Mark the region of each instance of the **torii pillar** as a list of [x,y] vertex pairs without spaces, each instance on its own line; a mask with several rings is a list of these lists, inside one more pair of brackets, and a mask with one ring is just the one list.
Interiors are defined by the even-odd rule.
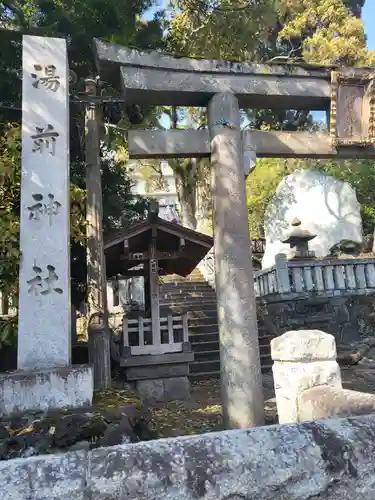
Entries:
[[240,114],[237,98],[230,92],[215,94],[208,105],[208,120],[211,143],[213,217],[216,287],[220,344],[221,380],[224,424],[227,428],[247,428],[264,424],[264,402],[260,361],[253,273],[244,177],[243,148],[240,126]]

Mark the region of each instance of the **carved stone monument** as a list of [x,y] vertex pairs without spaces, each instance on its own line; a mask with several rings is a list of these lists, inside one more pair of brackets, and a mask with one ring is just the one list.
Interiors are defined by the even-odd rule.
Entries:
[[21,224],[20,243],[21,256],[19,281],[18,373],[0,379],[0,413],[50,407],[73,406],[90,403],[92,398],[92,373],[89,367],[70,367],[71,355],[70,267],[69,174],[69,87],[66,41],[61,39],[29,36],[23,36],[22,138]]
[[343,241],[351,241],[358,244],[362,243],[362,223],[359,203],[354,189],[347,183],[319,171],[298,170],[282,179],[266,209],[265,214],[264,230],[266,239],[266,247],[262,262],[262,268],[264,269],[274,265],[276,254],[289,253],[289,244],[284,242],[289,236],[291,223],[296,216],[303,222],[303,229],[317,236],[309,242],[309,250],[315,253],[316,258],[323,258],[329,255],[332,247]]

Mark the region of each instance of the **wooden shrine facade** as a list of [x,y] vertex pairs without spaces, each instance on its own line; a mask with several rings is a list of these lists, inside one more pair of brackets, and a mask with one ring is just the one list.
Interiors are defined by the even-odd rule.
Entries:
[[107,272],[107,279],[119,277],[144,276],[145,308],[144,314],[124,316],[122,342],[124,357],[144,355],[161,355],[169,353],[185,352],[190,350],[187,315],[174,315],[167,310],[161,314],[159,295],[159,275],[177,274],[183,276],[187,276],[205,256],[213,245],[213,238],[208,236],[167,221],[159,217],[157,204],[151,204],[147,220],[138,223],[129,228],[117,231],[105,238],[104,247]]

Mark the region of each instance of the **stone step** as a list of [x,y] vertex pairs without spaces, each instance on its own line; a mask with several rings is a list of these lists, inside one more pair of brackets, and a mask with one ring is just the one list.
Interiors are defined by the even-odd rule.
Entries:
[[180,302],[169,303],[168,301],[161,301],[160,308],[169,309],[173,312],[196,313],[203,313],[207,311],[211,313],[211,311],[215,312],[215,315],[217,315],[217,309],[216,304],[204,303],[199,301],[186,303],[182,301]]
[[207,307],[208,308],[204,307],[206,308],[193,310],[188,311],[188,317],[189,321],[202,318],[202,319],[209,318],[215,318],[215,322],[217,322],[217,308]]
[[207,319],[212,323],[216,323],[218,322],[216,309],[210,309],[204,310],[194,309],[172,308],[167,308],[175,315],[187,314],[188,318],[189,325],[192,324],[198,324],[202,319],[202,324],[207,324]]
[[314,329],[323,331],[327,331],[328,327],[329,327],[330,321],[319,321],[321,322],[315,321],[311,321],[311,323],[308,317],[306,319],[305,325],[301,328],[299,329]]
[[175,296],[179,297],[197,296],[195,297],[203,296],[207,296],[211,298],[216,298],[216,294],[212,290],[208,289],[187,288],[183,289],[176,287],[172,290],[166,290],[162,288],[159,288],[160,296],[171,296],[175,297]]
[[198,373],[205,372],[220,371],[220,360],[212,360],[208,361],[195,361],[190,364],[190,373]]
[[[220,377],[220,370],[211,370],[207,371],[200,371],[194,372],[190,371],[189,375],[189,379],[193,381],[196,380],[202,380],[219,379]],[[261,373],[268,373],[272,371],[272,365],[270,364],[266,364],[268,365],[261,366]]]
[[220,361],[220,353],[219,349],[215,350],[211,350],[201,351],[202,350],[197,351],[196,352],[193,345],[194,358],[194,362],[207,361]]
[[182,301],[185,302],[194,302],[192,303],[198,302],[198,303],[202,301],[211,303],[216,304],[217,302],[216,295],[208,292],[203,293],[199,292],[193,292],[172,294],[170,293],[160,293],[159,296],[160,302],[179,303]]
[[[194,358],[194,362],[209,361],[207,362],[214,361],[220,361],[220,353],[219,349],[215,350],[197,351],[195,351],[193,346]],[[270,354],[271,353],[265,354],[261,353],[260,357],[261,365],[268,365],[272,364],[272,360]]]
[[218,327],[217,323],[213,322],[208,324],[203,324],[199,323],[195,324],[191,324],[190,322],[188,323],[189,329],[189,333],[192,337],[200,333],[212,333],[218,336]]
[[[194,352],[198,352],[215,350],[219,351],[219,336],[216,332],[211,334],[203,334],[193,335],[189,336],[189,340],[192,346]],[[270,344],[264,345],[259,345],[260,356],[270,356],[271,351]],[[203,338],[208,340],[200,340]]]
[[273,362],[271,357],[270,355],[268,356],[261,356],[260,359],[261,364],[261,368],[268,367],[272,366]]
[[206,324],[209,322],[213,324],[217,324],[218,322],[217,313],[216,309],[200,310],[198,308],[194,309],[188,308],[189,309],[179,308],[171,308],[164,306],[164,308],[168,310],[169,313],[176,315],[187,314],[188,320],[189,325]]
[[206,290],[215,293],[215,289],[211,288],[209,284],[204,281],[190,281],[190,283],[181,283],[177,284],[171,283],[163,283],[159,285],[159,290],[164,290],[170,292],[177,290],[189,290],[204,291]]
[[212,293],[216,293],[214,289],[209,286],[206,282],[192,282],[188,283],[179,283],[159,284],[159,290],[167,292],[175,292],[180,291],[184,292],[193,291],[204,292],[206,291]]
[[189,336],[189,341],[190,341],[192,345],[199,344],[205,342],[211,342],[218,341],[219,337],[217,330],[214,332],[210,332],[191,334]]
[[289,330],[298,329],[308,329],[306,328],[322,329],[326,328],[328,323],[330,322],[332,318],[330,314],[323,313],[320,315],[307,315],[303,317],[288,318],[287,324],[281,324],[281,328],[287,327]]
[[[212,335],[219,337],[218,328],[217,323],[208,323],[204,324],[200,323],[194,324],[193,325],[189,323],[189,337],[195,342],[201,342],[201,336]],[[259,336],[258,339],[260,347],[265,346],[270,346],[270,343],[273,337],[267,336]]]
[[201,299],[195,301],[191,300],[187,301],[183,300],[176,300],[172,301],[160,299],[160,307],[168,307],[177,309],[178,308],[184,308],[185,310],[189,308],[195,308],[199,307],[199,310],[203,310],[208,309],[208,310],[217,309],[216,301],[208,300],[206,301]]
[[190,372],[189,377],[190,380],[202,380],[219,379],[220,377],[220,371],[218,370],[213,370],[215,371],[199,372]]
[[189,334],[196,335],[202,333],[214,333],[218,336],[218,324],[215,317],[210,317],[205,320],[201,318],[196,320],[188,321]]
[[216,340],[211,340],[200,342],[194,342],[194,337],[189,339],[191,343],[193,352],[196,353],[210,351],[218,351],[219,349],[219,344],[218,335]]
[[208,297],[211,299],[216,301],[216,294],[212,290],[208,289],[196,289],[192,288],[186,289],[181,289],[176,287],[174,290],[169,290],[159,289],[160,298],[164,297],[173,298],[192,297],[198,298],[199,297]]
[[159,278],[159,283],[163,284],[166,283],[189,283],[194,282],[203,283],[207,283],[203,276],[199,273],[192,273],[192,274],[185,278],[178,276],[175,275],[163,276]]
[[259,345],[261,346],[266,345],[270,345],[271,339],[272,341],[273,336],[265,335],[259,335],[258,337]]
[[261,358],[266,356],[270,357],[271,352],[270,345],[260,345],[259,348]]
[[266,364],[262,364],[261,369],[261,373],[268,373],[272,371],[272,360],[271,362]]
[[182,300],[178,301],[172,302],[168,302],[169,306],[167,307],[173,307],[177,309],[180,307],[185,309],[190,306],[194,307],[196,311],[207,311],[205,310],[214,311],[212,310],[217,311],[217,305],[216,301],[210,301],[204,302],[203,300],[192,302],[186,302]]
[[173,299],[177,300],[186,299],[199,299],[206,298],[216,303],[217,301],[216,294],[211,292],[210,290],[185,290],[181,291],[176,289],[175,291],[166,291],[160,290],[159,295],[160,299],[167,299],[171,300]]

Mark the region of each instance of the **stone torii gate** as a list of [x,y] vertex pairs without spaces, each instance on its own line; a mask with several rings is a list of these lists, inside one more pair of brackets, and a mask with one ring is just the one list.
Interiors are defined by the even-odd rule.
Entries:
[[[208,130],[143,131],[139,130],[128,131],[130,158],[211,157],[212,168],[213,218],[215,251],[216,289],[217,294],[224,421],[227,427],[248,427],[264,423],[263,394],[260,366],[251,252],[246,204],[244,176],[249,172],[249,162],[255,162],[256,157],[345,158],[375,158],[373,70],[341,68],[337,70],[310,66],[270,65],[178,58],[154,52],[143,53],[124,47],[95,40],[95,54],[103,77],[115,71],[120,73],[126,101],[136,103],[183,106],[208,106]],[[253,130],[244,132],[240,131],[240,108],[270,108],[320,110],[328,111],[330,123],[330,134],[299,132],[266,132]]]

